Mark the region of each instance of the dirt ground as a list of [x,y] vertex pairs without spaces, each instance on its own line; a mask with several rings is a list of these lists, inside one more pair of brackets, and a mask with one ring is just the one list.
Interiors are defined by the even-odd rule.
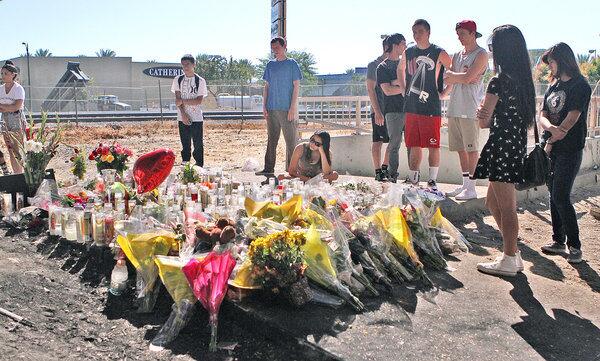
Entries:
[[[71,124],[65,127],[62,141],[66,145],[86,149],[88,153],[101,142],[105,144],[116,142],[133,150],[134,154],[134,159],[138,156],[158,148],[164,147],[173,149],[177,156],[176,162],[181,162],[180,151],[181,147],[175,121],[138,122],[116,123],[101,125],[90,124],[78,126]],[[220,123],[208,122],[204,125],[204,134],[205,166],[220,166],[229,171],[239,171],[247,158],[253,157],[263,166],[267,139],[265,123],[252,121],[242,124],[235,122],[224,124]],[[69,174],[70,164],[68,160],[73,155],[73,150],[66,146],[60,146],[58,155],[50,162],[50,167],[55,168],[58,180],[65,179]],[[284,172],[285,149],[282,135],[279,142],[277,154],[276,172]],[[300,124],[299,129],[301,139],[307,139],[314,131],[325,128],[318,125],[312,125]],[[349,134],[349,131],[336,130],[329,133],[336,134]],[[87,170],[94,171],[93,166],[90,162]]]
[[[158,331],[170,312],[168,295],[162,294],[155,314],[140,315],[126,302],[122,305],[107,296],[106,276],[110,274],[112,262],[109,254],[86,252],[84,248],[48,236],[43,232],[18,232],[2,228],[0,236],[0,306],[33,321],[34,327],[18,324],[0,314],[0,353],[3,359],[78,360],[85,359],[174,359],[178,360],[199,359],[279,360],[300,359],[292,345],[276,344],[242,328],[223,311],[219,340],[237,343],[235,350],[210,354],[206,351],[209,337],[205,313],[197,312],[192,322],[168,350],[156,354],[147,350],[148,343]],[[600,223],[588,213],[590,205],[600,206],[600,190],[596,185],[575,190],[573,195],[579,220],[585,263],[573,266],[567,263],[564,257],[543,255],[538,248],[551,240],[550,215],[545,201],[520,203],[519,213],[521,248],[525,262],[525,272],[549,279],[548,288],[568,284],[597,300],[600,293],[600,245],[598,238]],[[117,141],[139,154],[161,147],[179,149],[175,123],[151,122],[108,126],[88,125],[66,129],[64,141],[70,145],[91,149],[99,142]],[[261,164],[266,144],[266,132],[262,124],[247,124],[240,128],[239,124],[224,125],[208,124],[205,128],[205,164],[219,165],[236,172],[247,157],[256,157]],[[470,215],[455,222],[475,247],[465,258],[492,259],[501,247],[501,240],[491,215],[483,213]],[[62,145],[52,164],[60,181],[68,178],[69,159],[72,150]],[[283,171],[284,148],[281,140],[278,152],[278,171]],[[487,281],[496,282],[494,277],[482,278],[473,267],[473,282]],[[303,127],[303,137],[308,137],[315,129]],[[565,295],[565,303],[577,294]]]

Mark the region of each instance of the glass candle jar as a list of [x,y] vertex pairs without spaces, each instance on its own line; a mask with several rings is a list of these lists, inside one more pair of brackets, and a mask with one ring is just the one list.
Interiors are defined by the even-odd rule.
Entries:
[[105,245],[105,240],[104,227],[105,229],[104,220],[104,213],[100,212],[97,212],[92,215],[92,221],[93,226],[92,231],[92,238],[96,245]]

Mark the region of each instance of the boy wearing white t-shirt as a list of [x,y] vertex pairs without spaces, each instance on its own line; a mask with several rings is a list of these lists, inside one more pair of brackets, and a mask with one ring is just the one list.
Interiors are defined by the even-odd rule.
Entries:
[[[171,91],[175,94],[176,98],[177,114],[179,133],[182,146],[181,156],[183,162],[189,162],[192,156],[198,166],[204,166],[203,151],[203,116],[201,105],[204,97],[208,95],[206,81],[194,72],[195,60],[192,55],[186,54],[181,58],[181,62],[184,74],[176,77],[173,80]],[[192,154],[191,147],[193,141],[194,149]]]

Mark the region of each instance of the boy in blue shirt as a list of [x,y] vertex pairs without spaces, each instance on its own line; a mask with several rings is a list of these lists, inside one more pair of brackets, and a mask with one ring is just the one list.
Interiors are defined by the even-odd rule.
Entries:
[[263,113],[267,123],[268,137],[264,169],[256,174],[261,175],[270,175],[274,173],[277,145],[282,130],[286,146],[286,171],[289,165],[298,137],[296,113],[299,90],[299,85],[302,75],[299,67],[295,60],[287,58],[286,51],[286,40],[281,37],[276,37],[271,40],[271,49],[275,58],[267,64],[263,77],[265,84],[263,92]]

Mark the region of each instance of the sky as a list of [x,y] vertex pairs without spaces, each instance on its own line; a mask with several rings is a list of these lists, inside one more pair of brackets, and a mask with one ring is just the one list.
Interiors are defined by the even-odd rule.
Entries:
[[[39,48],[48,49],[56,56],[94,55],[101,48],[113,49],[119,56],[130,56],[136,61],[177,62],[184,53],[205,53],[255,60],[269,53],[271,0],[178,0],[174,1],[140,0],[0,0],[0,33],[4,35],[0,43],[0,60],[15,57],[25,53],[23,42],[29,42],[30,54]],[[318,74],[343,73],[346,69],[364,66],[381,53],[381,34],[402,33],[412,41],[411,24],[418,18],[426,18],[432,26],[431,41],[452,53],[460,48],[454,29],[456,22],[463,19],[474,19],[484,37],[478,41],[485,47],[487,38],[495,26],[509,24],[517,25],[524,34],[529,48],[547,48],[562,40],[570,45],[576,53],[587,53],[591,49],[597,49],[600,56],[600,0],[563,1],[551,0],[541,1],[519,0],[477,1],[455,0],[446,1],[358,0],[288,0],[287,13],[287,31],[288,49],[309,51],[315,55]]]

